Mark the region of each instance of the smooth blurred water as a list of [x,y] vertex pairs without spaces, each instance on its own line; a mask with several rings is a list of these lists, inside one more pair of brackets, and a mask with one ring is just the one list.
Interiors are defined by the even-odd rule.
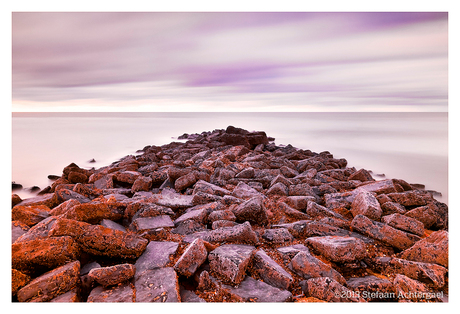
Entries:
[[[46,177],[50,174],[61,175],[63,168],[72,162],[86,168],[105,166],[148,145],[161,145],[169,143],[184,133],[199,133],[216,129],[224,129],[229,125],[244,128],[251,131],[262,130],[275,139],[275,144],[290,144],[296,147],[317,152],[328,151],[338,158],[346,158],[350,167],[370,169],[376,174],[384,174],[388,178],[398,178],[413,183],[425,184],[427,189],[435,190],[442,193],[442,197],[436,197],[443,202],[448,204],[448,113],[320,113],[313,113],[13,113],[12,124],[12,180],[21,184],[26,188],[36,185],[43,188],[51,183]],[[30,194],[24,190],[16,192],[22,197],[30,197]],[[97,163],[88,163],[93,157]]]

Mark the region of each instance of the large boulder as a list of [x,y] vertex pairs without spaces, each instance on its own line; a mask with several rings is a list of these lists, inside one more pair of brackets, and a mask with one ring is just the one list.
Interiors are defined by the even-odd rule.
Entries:
[[415,234],[419,236],[423,236],[424,232],[424,227],[423,223],[413,218],[403,215],[396,213],[390,215],[384,216],[382,219],[383,222],[395,228]]
[[99,256],[126,258],[137,258],[143,253],[147,245],[148,240],[134,234],[112,229],[99,225],[91,225],[87,223],[62,218],[58,219],[50,231],[50,236],[70,236],[75,239],[81,249],[88,253]]
[[434,232],[428,237],[421,240],[411,247],[400,253],[400,258],[415,261],[427,263],[432,263],[440,265],[448,268],[448,256],[449,254],[448,249],[449,245],[448,241],[449,235],[447,231],[442,230],[440,231]]
[[243,222],[248,221],[255,224],[261,225],[265,225],[268,221],[268,217],[263,204],[263,199],[260,197],[254,197],[241,204],[235,209],[234,213],[238,221]]
[[79,255],[79,248],[76,242],[71,237],[65,236],[63,237],[57,237],[38,239],[20,242],[16,242],[12,244],[12,268],[28,273],[34,273],[46,271],[65,264],[71,261],[76,260]]
[[234,299],[238,302],[262,302],[266,303],[283,302],[289,302],[292,298],[292,294],[291,292],[274,287],[262,281],[253,279],[253,278],[248,276],[236,287],[229,285],[222,285],[221,288],[224,292],[228,294]]
[[345,263],[363,259],[367,256],[365,243],[361,240],[353,237],[327,236],[322,237],[311,237],[306,240],[306,242],[322,255],[328,259],[334,262]]
[[380,278],[372,275],[370,275],[363,277],[353,277],[347,280],[347,287],[361,297],[367,301],[382,302],[395,300],[396,298],[395,290],[392,282],[384,278]]
[[135,278],[135,302],[180,302],[180,289],[178,281],[178,276],[172,267],[166,267],[162,268],[150,269],[143,272]]
[[297,253],[288,266],[288,267],[298,275],[306,279],[320,277],[328,277],[333,279],[337,281],[342,284],[345,284],[346,282],[345,278],[337,271],[330,266],[321,261],[317,258],[313,256],[309,253],[301,251],[302,252]]
[[150,241],[142,255],[138,258],[135,264],[136,272],[136,277],[140,276],[144,271],[164,267],[170,262],[170,256],[176,253],[179,243],[175,242],[168,242]]
[[23,302],[45,302],[76,287],[79,283],[80,277],[80,261],[75,261],[52,270],[36,278],[18,291],[18,301]]
[[365,190],[361,190],[354,199],[351,205],[351,212],[354,217],[358,215],[363,215],[371,219],[379,221],[382,214],[382,210],[379,203],[373,194]]
[[12,220],[20,221],[30,227],[38,223],[44,219],[50,216],[50,208],[44,205],[35,205],[27,206],[17,205],[12,209],[11,216]]
[[211,271],[218,277],[227,283],[230,283],[235,285],[240,283],[244,279],[247,268],[255,250],[255,247],[247,245],[224,244],[209,253],[208,258]]
[[353,292],[337,281],[329,277],[319,277],[317,278],[312,278],[306,281],[303,288],[305,295],[329,302],[363,302],[364,300],[359,297],[359,293]]
[[176,272],[187,277],[189,277],[193,275],[199,266],[204,263],[206,259],[208,254],[204,241],[200,239],[196,239],[189,245],[174,266]]
[[262,280],[272,286],[276,287],[280,289],[288,290],[294,280],[290,274],[286,271],[276,262],[270,257],[267,254],[263,249],[259,249],[255,254],[253,258],[253,268],[258,274]]
[[414,245],[418,241],[421,239],[418,236],[396,229],[386,224],[374,221],[365,216],[361,215],[357,215],[353,220],[351,224],[352,228],[357,231],[365,235],[374,239],[379,240],[396,248],[400,250],[406,249]]
[[134,276],[136,270],[134,265],[127,263],[123,264],[120,264],[108,267],[104,267],[96,268],[91,269],[88,274],[90,278],[98,283],[103,286],[110,286],[119,284],[130,279]]

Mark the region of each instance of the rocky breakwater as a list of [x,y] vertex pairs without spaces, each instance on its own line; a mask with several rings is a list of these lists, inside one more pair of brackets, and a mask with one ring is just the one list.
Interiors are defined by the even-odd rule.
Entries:
[[181,136],[186,141],[146,147],[135,156],[127,156],[108,166],[97,169],[83,169],[73,163],[64,168],[61,176],[37,196],[22,200],[15,194],[12,199],[12,300],[22,302],[341,302],[441,302],[446,300],[448,287],[448,210],[446,205],[435,200],[430,193],[399,179],[374,180],[369,171],[348,166],[346,159],[338,159],[328,152],[317,153],[288,146],[278,146],[263,132],[251,132],[230,126],[226,129]]

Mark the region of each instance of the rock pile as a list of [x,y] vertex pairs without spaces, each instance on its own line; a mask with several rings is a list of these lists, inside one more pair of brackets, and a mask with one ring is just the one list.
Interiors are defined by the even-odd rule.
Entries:
[[356,302],[441,302],[446,300],[448,288],[448,210],[446,205],[435,200],[429,192],[399,179],[374,180],[369,171],[347,166],[346,159],[336,159],[327,151],[319,153],[287,146],[276,146],[264,132],[251,132],[230,126],[226,129],[181,136],[186,141],[146,147],[135,156],[127,156],[108,166],[97,169],[84,169],[72,163],[63,169],[62,176],[35,197],[22,200],[16,195],[12,195],[12,299],[21,302]]

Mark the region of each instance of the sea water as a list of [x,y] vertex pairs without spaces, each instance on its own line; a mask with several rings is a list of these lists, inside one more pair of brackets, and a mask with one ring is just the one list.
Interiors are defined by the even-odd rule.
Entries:
[[[274,138],[277,145],[290,145],[315,152],[329,151],[334,157],[347,159],[349,167],[362,168],[372,171],[376,179],[397,178],[412,183],[424,184],[426,189],[438,191],[443,195],[435,198],[448,204],[448,113],[355,113],[351,112],[341,113],[208,113],[142,113],[136,112],[124,113],[12,113],[12,181],[23,185],[25,189],[14,192],[24,198],[33,196],[26,189],[33,186],[43,188],[52,183],[47,178],[49,174],[61,175],[63,168],[73,162],[84,168],[101,167],[109,164],[148,145],[163,145],[177,140],[177,136],[225,128],[230,125],[253,131],[265,131],[267,135]],[[90,163],[91,158],[97,162]]]

